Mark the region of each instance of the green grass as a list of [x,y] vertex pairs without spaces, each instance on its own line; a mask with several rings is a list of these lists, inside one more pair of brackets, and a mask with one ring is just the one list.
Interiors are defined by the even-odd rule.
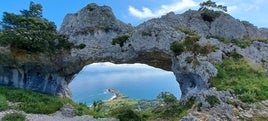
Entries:
[[224,62],[220,65],[216,65],[217,70],[218,68],[218,73],[217,77],[213,78],[210,80],[211,86],[215,87],[219,90],[231,90],[235,92],[238,96],[241,101],[249,103],[262,101],[263,100],[267,100],[268,98],[268,76],[267,72],[262,66],[250,63],[239,55],[237,54],[232,53],[227,55],[230,56],[222,61]]
[[252,38],[246,37],[244,38],[232,40],[232,44],[233,43],[237,45],[242,48],[245,48],[249,46],[253,41],[257,41],[265,43],[268,43],[268,39],[262,38]]
[[97,112],[96,112],[85,105],[83,104],[77,104],[75,103],[71,100],[66,98],[62,98],[39,93],[31,91],[14,88],[12,87],[0,86],[0,93],[1,91],[0,100],[0,105],[7,105],[5,100],[7,100],[11,102],[18,102],[19,104],[16,108],[17,110],[21,110],[27,112],[27,113],[42,114],[49,114],[53,113],[57,111],[65,104],[70,104],[76,109],[77,113],[77,115],[91,115],[95,117],[103,117],[105,116],[101,114]]
[[6,98],[2,95],[0,95],[0,111],[4,111],[4,110],[8,109],[8,104]]
[[23,114],[15,112],[15,113],[6,114],[2,119],[2,121],[25,121],[26,120],[26,116]]
[[228,44],[232,43],[242,48],[246,48],[247,47],[251,44],[252,44],[253,41],[257,41],[262,42],[268,44],[268,38],[257,38],[245,37],[243,38],[230,40],[220,36],[216,35],[209,35],[205,38],[210,39],[208,38],[213,38],[217,39],[222,42],[226,44]]
[[215,96],[208,96],[207,95],[206,100],[210,105],[212,107],[216,106],[215,105],[220,103],[220,100]]
[[178,31],[180,31],[186,34],[187,35],[189,35],[196,36],[197,34],[189,29],[184,27],[180,27],[178,26],[174,28]]
[[61,100],[61,98],[53,96],[49,96],[44,94],[37,93],[32,91],[28,91],[19,89],[11,88],[13,87],[8,87],[0,86],[0,91],[3,96],[9,101],[14,102],[19,102],[17,109],[22,110],[28,113],[33,113],[48,114],[53,113],[60,109],[64,104]]

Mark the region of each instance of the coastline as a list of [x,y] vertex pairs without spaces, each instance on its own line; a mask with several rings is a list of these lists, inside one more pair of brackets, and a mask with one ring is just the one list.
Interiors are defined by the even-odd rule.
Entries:
[[109,101],[120,99],[126,99],[129,97],[124,95],[120,93],[119,92],[119,91],[115,89],[107,89],[108,92],[113,94],[115,95],[111,96],[113,97],[108,100]]

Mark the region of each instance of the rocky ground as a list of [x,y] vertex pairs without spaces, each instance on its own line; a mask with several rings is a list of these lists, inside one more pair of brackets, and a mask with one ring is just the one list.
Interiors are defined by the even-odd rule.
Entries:
[[[230,104],[225,104],[222,102],[214,107],[209,108],[205,109],[195,108],[191,111],[190,111],[188,115],[184,117],[181,121],[267,121],[268,115],[268,100],[267,100],[260,102],[250,104],[242,103],[241,101],[237,100]],[[227,107],[229,107],[231,106],[230,110],[227,110]]]

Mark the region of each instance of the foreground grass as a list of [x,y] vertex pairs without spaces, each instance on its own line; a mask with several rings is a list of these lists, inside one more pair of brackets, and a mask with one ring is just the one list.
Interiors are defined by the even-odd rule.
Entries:
[[26,120],[26,116],[24,114],[18,113],[12,113],[10,114],[6,114],[2,119],[2,121],[25,121]]
[[234,53],[231,53],[228,58],[224,59],[222,64],[220,65],[216,65],[217,70],[218,68],[218,73],[217,77],[210,80],[211,86],[216,87],[220,90],[231,90],[235,92],[238,96],[241,101],[248,103],[258,102],[263,100],[267,100],[268,98],[268,76],[267,72],[264,68],[259,65],[252,64],[250,63],[239,55]]
[[[91,109],[85,105],[83,104],[77,104],[75,103],[71,100],[66,98],[62,98],[39,93],[32,91],[24,90],[11,87],[1,86],[0,87],[0,93],[1,91],[0,98],[0,111],[6,110],[6,109],[10,108],[14,108],[17,110],[21,110],[27,112],[25,113],[44,114],[50,114],[60,110],[61,107],[66,104],[71,104],[77,111],[77,115],[91,115],[95,117],[103,117],[105,116]],[[7,101],[15,103],[18,103],[18,105],[14,107],[8,107],[7,102]]]

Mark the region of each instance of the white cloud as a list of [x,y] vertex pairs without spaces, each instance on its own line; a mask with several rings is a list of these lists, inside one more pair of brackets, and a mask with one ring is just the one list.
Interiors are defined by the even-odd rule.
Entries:
[[176,12],[189,8],[194,7],[198,5],[199,4],[192,0],[182,0],[182,1],[174,3],[170,5],[162,5],[160,9],[153,12],[151,9],[144,7],[143,6],[142,10],[139,10],[133,7],[134,6],[129,6],[129,7],[128,11],[129,9],[130,14],[136,17],[141,19],[145,18],[149,18],[158,17],[172,11],[175,12]]

